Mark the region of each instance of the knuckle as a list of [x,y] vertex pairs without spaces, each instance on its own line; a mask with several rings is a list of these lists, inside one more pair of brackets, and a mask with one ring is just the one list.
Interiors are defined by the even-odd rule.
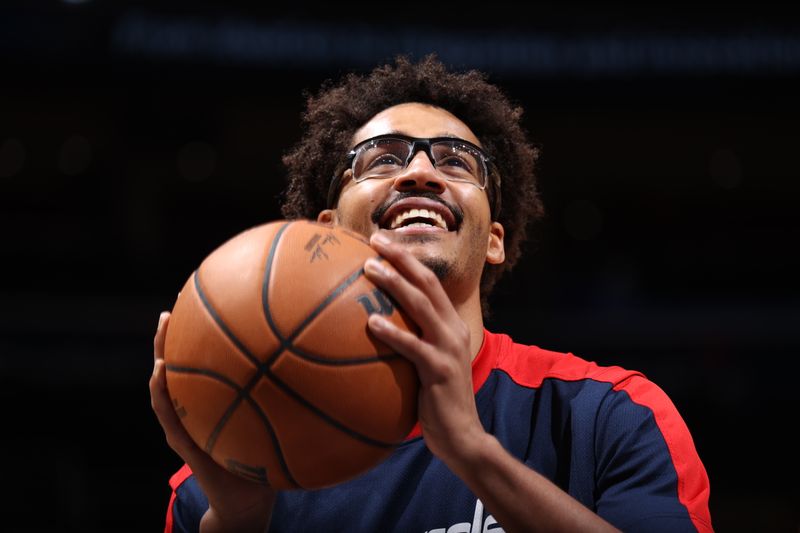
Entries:
[[470,331],[466,323],[462,321],[458,324],[456,334],[458,338],[462,344],[469,344],[470,336]]
[[427,315],[433,312],[433,307],[430,301],[424,294],[419,292],[415,292],[410,298],[412,307],[419,313]]
[[435,381],[444,382],[449,380],[453,373],[453,365],[447,360],[443,358],[439,358],[431,363],[431,371],[435,377]]
[[177,451],[178,449],[178,443],[175,442],[176,439],[169,433],[167,432],[165,435],[166,439],[165,439],[167,443],[170,448]]
[[399,282],[399,276],[396,270],[392,268],[386,268],[385,270],[384,279],[387,284],[393,286],[397,286]]
[[432,270],[426,268],[421,274],[420,279],[423,284],[427,287],[433,287],[439,283],[438,279]]

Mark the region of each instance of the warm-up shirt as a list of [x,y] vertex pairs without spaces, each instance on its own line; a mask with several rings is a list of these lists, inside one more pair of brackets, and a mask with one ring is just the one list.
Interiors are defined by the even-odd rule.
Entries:
[[[514,343],[508,336],[485,331],[483,346],[471,366],[478,414],[486,430],[495,436],[507,451],[621,530],[651,532],[712,531],[708,505],[709,482],[686,425],[667,395],[642,374],[617,367],[603,367],[575,356]],[[355,479],[321,490],[279,491],[271,520],[270,532],[308,532],[497,533],[503,531],[491,512],[446,465],[430,453],[418,429],[382,463]],[[174,491],[167,511],[166,532],[197,532],[208,502],[187,465],[169,480]]]

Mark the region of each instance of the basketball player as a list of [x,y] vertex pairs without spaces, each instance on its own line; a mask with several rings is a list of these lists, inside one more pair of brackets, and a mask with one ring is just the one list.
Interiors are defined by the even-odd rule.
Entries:
[[419,429],[384,462],[356,479],[320,491],[275,491],[230,475],[194,444],[180,424],[166,392],[162,349],[169,316],[163,313],[155,337],[155,363],[150,385],[152,404],[170,445],[187,464],[170,480],[174,492],[167,511],[166,531],[321,531],[474,533],[492,531],[712,531],[708,506],[709,482],[687,427],[666,394],[640,374],[615,367],[601,367],[574,356],[516,344],[507,336],[486,331],[483,324],[486,298],[500,274],[515,264],[529,224],[543,213],[533,174],[537,153],[520,127],[521,112],[479,74],[449,72],[432,56],[416,64],[402,58],[363,77],[352,75],[310,99],[305,117],[306,135],[285,160],[291,179],[282,213],[288,218],[313,218],[363,233],[387,262],[366,261],[365,270],[371,280],[395,298],[420,329],[419,337],[399,330],[374,313],[368,325],[376,336],[412,361],[420,375]]

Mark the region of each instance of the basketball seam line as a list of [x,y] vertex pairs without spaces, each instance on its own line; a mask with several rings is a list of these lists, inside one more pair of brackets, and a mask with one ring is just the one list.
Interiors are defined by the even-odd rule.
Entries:
[[[362,434],[350,428],[316,406],[287,384],[281,380],[270,370],[280,355],[287,350],[302,357],[306,354],[300,352],[293,344],[293,340],[299,336],[314,319],[349,287],[365,273],[362,266],[347,277],[332,291],[325,298],[287,337],[283,337],[273,321],[269,306],[269,285],[275,252],[279,242],[284,232],[294,222],[290,222],[280,228],[273,240],[266,262],[262,288],[262,308],[269,327],[281,344],[271,357],[259,366],[263,375],[267,377],[283,389],[300,403],[331,425],[357,439],[368,444],[380,447],[394,447],[396,444],[379,441]],[[379,360],[380,356],[374,360]]]
[[276,384],[297,401],[319,416],[331,425],[354,438],[370,445],[383,448],[394,448],[396,444],[376,440],[356,432],[315,406],[287,384],[270,372],[270,377]]
[[[292,397],[330,425],[358,440],[377,447],[396,447],[397,444],[378,441],[349,428],[312,404],[269,370],[284,351],[289,351],[310,360],[317,360],[317,358],[301,352],[292,343],[320,313],[343,292],[364,274],[363,267],[353,272],[321,302],[291,334],[286,337],[282,336],[272,318],[268,303],[268,288],[274,256],[281,236],[293,222],[288,222],[279,229],[274,238],[267,258],[262,289],[262,306],[268,326],[281,344],[266,361],[260,362],[234,334],[211,305],[199,284],[199,269],[195,273],[195,285],[203,305],[223,332],[254,366],[255,373],[245,387],[237,388],[238,394],[216,425],[207,445],[207,450],[210,454],[216,440],[232,414],[244,398],[255,408],[266,425],[275,446],[275,450],[285,475],[296,486],[301,486],[293,477],[289,469],[277,438],[267,416],[249,393],[262,376],[268,378]],[[396,358],[396,353],[389,356],[378,356],[364,361]],[[356,360],[344,364],[355,364],[360,361]]]
[[[229,386],[238,392],[241,392],[241,388],[234,382],[223,375],[210,370],[192,367],[185,367],[173,365],[166,365],[167,370],[178,373],[201,375],[215,379]],[[255,401],[249,394],[244,397],[257,413],[264,423],[267,429],[274,446],[278,447],[278,442],[277,437],[266,416]],[[210,454],[215,444],[220,432],[215,430],[207,441],[205,451]],[[233,403],[237,407],[243,397],[239,396]],[[279,460],[283,462],[283,457],[279,453]],[[223,417],[227,419],[230,415]],[[288,469],[288,464],[284,467]],[[300,485],[295,482],[298,487]]]
[[[275,323],[269,308],[269,283],[275,251],[283,232],[291,223],[286,223],[277,233],[270,248],[265,267],[262,288],[262,310],[268,325],[271,331],[279,341],[281,345],[275,353],[267,359],[266,363],[271,365],[284,350],[289,350],[300,357],[323,364],[332,365],[345,365],[376,361],[395,359],[400,356],[394,354],[351,358],[346,361],[333,361],[300,349],[292,343],[323,310],[345,290],[364,274],[363,268],[359,268],[350,275],[320,303],[292,333],[284,337]],[[255,363],[260,366],[260,362]]]
[[[216,443],[217,438],[238,406],[245,397],[250,401],[255,402],[250,397],[249,393],[264,373],[260,370],[260,362],[234,334],[228,327],[213,307],[204,292],[200,284],[199,268],[194,274],[196,291],[204,307],[223,332],[246,357],[255,365],[257,372],[243,388],[238,389],[237,397],[233,400],[215,426],[206,444],[206,452],[211,454]],[[280,442],[275,434],[268,417],[257,404],[253,404],[259,416],[267,425],[267,431],[273,438],[276,454],[286,477],[296,486],[301,487],[291,474],[280,446]]]
[[291,346],[286,349],[301,358],[311,362],[326,366],[343,366],[364,364],[375,363],[383,361],[388,361],[400,358],[401,356],[397,354],[393,354],[373,356],[367,356],[359,358],[349,358],[345,360],[331,360],[299,349],[295,346]]

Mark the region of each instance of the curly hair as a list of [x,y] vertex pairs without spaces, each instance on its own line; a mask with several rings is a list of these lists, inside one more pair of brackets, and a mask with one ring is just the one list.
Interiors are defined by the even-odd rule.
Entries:
[[328,80],[324,82],[316,95],[307,95],[307,107],[302,119],[306,134],[282,159],[289,172],[289,184],[284,196],[281,212],[287,219],[314,218],[327,206],[327,196],[330,182],[343,160],[330,154],[345,154],[350,149],[354,133],[380,111],[399,104],[413,102],[428,104],[447,110],[465,123],[475,134],[485,150],[492,158],[500,178],[499,213],[494,213],[494,218],[504,226],[505,262],[499,265],[485,265],[480,288],[482,306],[486,314],[488,296],[501,275],[512,268],[518,259],[531,222],[542,218],[544,209],[536,187],[535,165],[539,152],[521,126],[522,108],[513,105],[498,87],[488,82],[485,74],[474,70],[461,73],[449,71],[433,53],[416,63],[404,56],[398,56],[394,63],[377,67],[368,75],[348,74],[338,83]]

